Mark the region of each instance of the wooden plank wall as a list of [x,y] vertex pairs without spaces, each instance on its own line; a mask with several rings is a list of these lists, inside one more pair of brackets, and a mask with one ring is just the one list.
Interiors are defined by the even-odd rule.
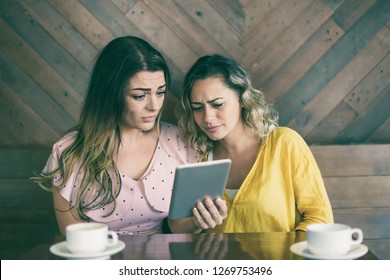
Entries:
[[43,190],[28,178],[41,170],[48,158],[51,149],[0,149],[0,221],[2,233],[0,235],[0,259],[14,259],[21,253],[37,245],[41,241],[60,234],[57,224],[54,211],[51,193]]
[[173,93],[179,95],[183,76],[190,66],[198,57],[210,53],[219,53],[233,57],[245,66],[251,74],[255,84],[265,92],[270,100],[276,104],[280,114],[280,123],[296,130],[311,144],[390,143],[390,0],[296,0],[292,1],[272,0],[96,0],[0,0],[0,147],[10,148],[33,147],[49,147],[65,131],[76,124],[93,59],[101,48],[113,38],[129,34],[145,38],[162,51],[168,60],[174,77]]
[[390,144],[375,145],[371,144],[369,145],[351,145],[311,146],[311,149],[321,171],[333,211],[335,222],[347,224],[353,227],[357,227],[363,229],[364,239],[364,244],[368,245],[373,252],[382,259],[390,260],[390,163],[389,159],[390,149]]
[[[390,152],[390,144],[371,145],[352,145],[310,146],[312,151],[321,170],[334,213],[335,222],[342,223],[361,228],[364,233],[364,243],[381,258],[390,260],[390,162],[387,157]],[[0,236],[0,259],[11,259],[37,245],[42,240],[50,238],[59,234],[53,208],[51,193],[44,191],[28,179],[33,173],[41,170],[49,155],[50,149],[0,149],[0,221],[2,232]],[[8,244],[13,244],[12,249]]]

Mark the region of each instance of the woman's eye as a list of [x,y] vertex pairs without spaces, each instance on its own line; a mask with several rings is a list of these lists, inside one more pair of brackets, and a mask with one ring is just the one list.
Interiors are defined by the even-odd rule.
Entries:
[[157,94],[157,96],[162,96],[166,94],[166,91],[159,91],[155,94]]
[[135,95],[134,94],[133,99],[138,100],[143,100],[145,97],[145,95]]
[[192,107],[192,111],[200,111],[202,108],[203,107]]
[[214,109],[215,108],[218,108],[222,106],[224,104],[221,103],[219,104],[213,104]]

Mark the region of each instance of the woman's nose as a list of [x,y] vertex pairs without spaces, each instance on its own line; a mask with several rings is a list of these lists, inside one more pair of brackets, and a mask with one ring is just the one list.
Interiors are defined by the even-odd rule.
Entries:
[[213,110],[211,108],[207,108],[207,106],[204,110],[203,118],[206,123],[210,123],[215,119],[215,115]]
[[159,110],[160,106],[158,101],[156,97],[157,96],[151,95],[150,96],[148,104],[148,109],[151,110]]

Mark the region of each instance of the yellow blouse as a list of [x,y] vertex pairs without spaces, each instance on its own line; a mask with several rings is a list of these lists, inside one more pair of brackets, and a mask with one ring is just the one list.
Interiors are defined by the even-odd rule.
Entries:
[[208,231],[212,232],[287,232],[297,230],[306,230],[306,226],[311,223],[333,223],[333,214],[319,168],[308,146],[299,134],[286,127],[276,127],[264,141],[258,152],[255,163],[240,187],[233,202],[225,190],[224,196],[228,209],[228,216],[220,226]]

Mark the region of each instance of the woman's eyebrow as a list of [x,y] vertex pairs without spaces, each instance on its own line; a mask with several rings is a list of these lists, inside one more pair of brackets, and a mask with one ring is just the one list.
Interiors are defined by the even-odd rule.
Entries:
[[[206,103],[212,103],[218,101],[219,99],[223,99],[223,97],[217,97],[219,98],[214,98],[216,99],[206,101]],[[192,101],[191,104],[202,104],[202,102],[198,101]]]
[[[130,90],[134,90],[147,91],[151,91],[151,88],[130,88]],[[162,88],[166,87],[166,84],[159,86],[158,89],[162,89]]]

